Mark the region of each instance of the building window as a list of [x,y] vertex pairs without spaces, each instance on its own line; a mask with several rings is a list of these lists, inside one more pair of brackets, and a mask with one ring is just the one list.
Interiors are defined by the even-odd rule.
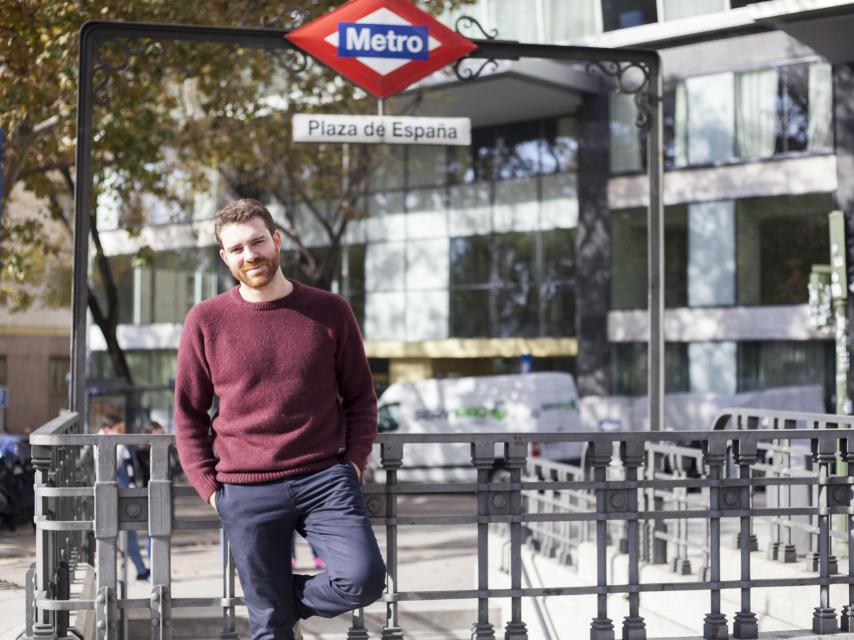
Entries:
[[[814,194],[803,196],[778,196],[672,206],[665,208],[665,306],[672,307],[803,304],[807,302],[807,284],[812,264],[825,264],[829,258],[827,214],[833,207],[831,194]],[[646,211],[641,208],[611,212],[612,268],[612,310],[647,308],[647,256]]]
[[[222,289],[230,287],[234,281],[227,269],[220,268],[220,261],[216,248],[195,249],[191,248],[178,251],[158,251],[151,264],[138,264],[131,255],[121,255],[108,258],[114,281],[118,290],[119,324],[182,323],[188,311],[193,305],[218,293]],[[93,275],[96,294],[104,309],[106,302],[103,285],[96,269]]]
[[51,356],[48,361],[48,416],[53,417],[58,416],[61,409],[65,409],[69,408],[68,398],[69,384],[70,358],[66,356]]
[[570,229],[559,229],[544,233],[513,233],[453,238],[450,247],[450,331],[452,337],[508,337],[567,336],[575,334],[574,282],[574,253],[575,231]]
[[549,43],[559,43],[566,42],[579,37],[596,34],[601,32],[598,8],[596,0],[574,0],[570,3],[565,0],[543,0],[544,23],[545,29],[545,41]]
[[642,133],[636,124],[637,108],[632,95],[624,94],[611,94],[609,98],[610,122],[610,164],[612,173],[620,173],[640,171],[646,164],[643,158],[641,141]]
[[780,387],[821,385],[826,411],[832,411],[835,404],[835,346],[833,340],[825,341],[747,341],[738,343],[738,392],[747,392]]
[[[574,271],[574,230],[578,216],[576,172],[578,143],[574,118],[564,117],[474,129],[471,147],[409,147],[400,155],[402,170],[391,184],[398,189],[371,193],[368,198],[368,218],[363,222],[367,243],[349,254],[347,279],[358,278],[343,288],[355,306],[361,305],[365,337],[370,340],[425,340],[452,337],[482,337],[570,335],[574,332],[573,276],[567,276],[567,268]],[[376,184],[389,184],[385,177]],[[562,254],[554,247],[562,243]]]
[[727,7],[727,0],[661,0],[661,5],[663,13],[662,20],[666,21],[670,21],[712,13],[724,11]]
[[[149,389],[138,393],[133,399],[134,404],[131,416],[134,428],[141,426],[145,421],[155,420],[170,428],[173,423],[174,407],[174,396],[173,383],[175,375],[176,359],[177,352],[173,350],[127,350],[125,355],[135,385],[149,387]],[[115,382],[116,376],[109,354],[103,350],[91,353],[89,374],[94,382]],[[124,390],[111,393],[109,384],[103,384],[102,398],[114,398],[114,404],[123,407],[128,399]]]
[[[638,309],[647,307],[648,270],[647,245],[647,211],[643,209],[612,211],[611,220],[612,258],[611,291],[611,309]],[[665,207],[665,257],[664,264],[665,306],[678,307],[687,305],[688,287],[688,242],[687,217],[688,207],[683,205]]]
[[749,5],[756,4],[763,2],[768,0],[730,0],[730,8],[732,9],[741,8]]
[[[725,73],[694,77],[665,87],[663,98],[664,159],[666,169],[731,162],[741,159],[756,159],[794,153],[821,153],[831,151],[833,144],[832,117],[832,69],[830,64],[812,62],[733,73]],[[633,125],[637,110],[631,96],[612,95],[610,104],[611,170],[615,174],[640,171],[645,168],[644,137]]]
[[604,31],[609,31],[658,22],[656,0],[601,0],[603,28]]
[[735,303],[736,272],[735,247],[736,241],[733,200],[713,202],[693,203],[688,206],[688,239],[687,266],[688,306],[693,307],[731,305]]
[[807,300],[807,285],[812,264],[825,264],[829,261],[828,213],[833,207],[832,197],[829,193],[816,195],[754,198],[739,200],[736,205],[737,237],[738,303],[744,305],[806,304]]
[[[638,396],[647,394],[648,347],[646,343],[625,342],[627,343],[611,343],[611,385],[613,394],[618,395]],[[686,392],[690,390],[690,381],[688,351],[688,343],[665,343],[665,389],[666,393]]]

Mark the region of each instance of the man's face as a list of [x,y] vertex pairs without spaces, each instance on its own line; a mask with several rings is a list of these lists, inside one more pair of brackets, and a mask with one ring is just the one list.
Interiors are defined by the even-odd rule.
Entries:
[[272,281],[280,267],[280,257],[281,237],[278,231],[271,235],[261,218],[254,217],[246,222],[225,224],[220,231],[221,248],[220,255],[228,266],[233,276],[242,283],[253,289],[261,289]]

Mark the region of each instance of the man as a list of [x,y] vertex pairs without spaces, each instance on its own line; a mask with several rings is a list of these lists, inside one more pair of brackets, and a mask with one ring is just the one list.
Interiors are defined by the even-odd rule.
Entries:
[[[280,268],[281,237],[268,210],[258,201],[246,199],[231,203],[216,215],[215,230],[221,257],[240,284],[229,291],[194,306],[187,316],[179,346],[175,388],[177,446],[182,466],[199,495],[217,510],[233,551],[248,610],[253,640],[288,640],[299,637],[298,620],[316,615],[330,617],[374,602],[384,589],[385,568],[367,516],[360,489],[360,478],[376,435],[376,397],[358,326],[348,303],[342,297],[286,279]],[[305,536],[325,561],[326,569],[315,576],[292,575],[290,552],[294,530]],[[216,394],[219,408],[211,420],[208,412]]]

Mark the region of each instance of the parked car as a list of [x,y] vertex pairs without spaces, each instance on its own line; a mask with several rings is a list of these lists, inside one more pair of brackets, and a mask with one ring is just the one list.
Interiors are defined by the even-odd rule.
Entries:
[[31,457],[31,450],[26,438],[21,436],[1,435],[0,440],[0,528],[4,528],[14,531],[18,525],[33,521],[34,507],[34,474]]

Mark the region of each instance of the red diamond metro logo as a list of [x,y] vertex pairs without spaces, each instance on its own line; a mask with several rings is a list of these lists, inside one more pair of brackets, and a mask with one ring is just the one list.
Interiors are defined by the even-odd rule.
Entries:
[[287,39],[317,59],[378,98],[386,98],[401,91],[413,83],[476,49],[476,45],[453,31],[406,0],[351,0],[337,9],[289,33]]

